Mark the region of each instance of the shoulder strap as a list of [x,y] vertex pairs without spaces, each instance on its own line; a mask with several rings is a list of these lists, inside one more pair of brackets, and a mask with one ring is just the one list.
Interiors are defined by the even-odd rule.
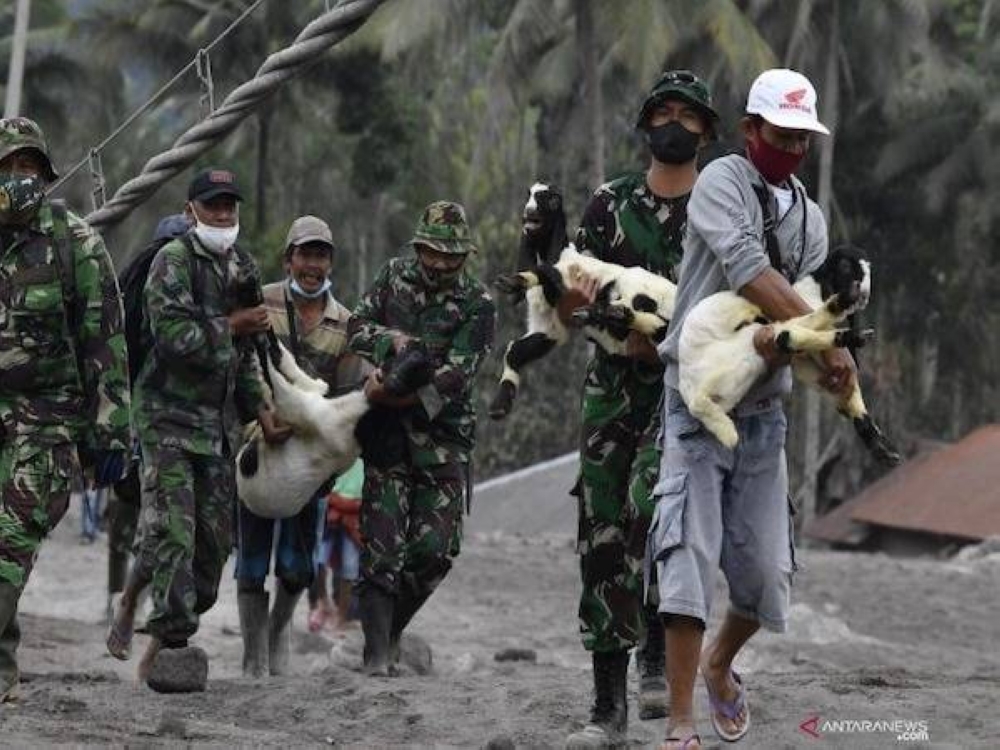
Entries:
[[196,305],[200,305],[202,296],[201,291],[201,285],[197,281],[200,277],[196,270],[195,251],[194,245],[189,232],[177,237],[182,242],[188,251],[188,256],[192,288],[192,299]]
[[76,266],[69,226],[68,210],[64,200],[53,199],[49,201],[52,213],[54,253],[59,272],[68,337],[82,382],[83,371],[79,343],[77,335],[83,315],[80,298],[77,293],[76,276]]
[[285,288],[282,291],[288,322],[290,342],[293,356],[297,362],[300,362],[301,354],[301,350],[299,338],[295,321],[296,314],[294,305]]
[[59,268],[59,272],[68,321],[71,325],[71,330],[75,330],[75,325],[78,308],[78,296],[76,292],[76,274],[75,261],[69,228],[68,211],[65,203],[61,200],[50,200],[53,225],[53,241],[56,260]]
[[752,183],[752,187],[761,207],[763,219],[763,228],[764,242],[770,263],[775,270],[784,275],[775,229],[776,224],[771,210],[770,199],[770,193],[764,184]]

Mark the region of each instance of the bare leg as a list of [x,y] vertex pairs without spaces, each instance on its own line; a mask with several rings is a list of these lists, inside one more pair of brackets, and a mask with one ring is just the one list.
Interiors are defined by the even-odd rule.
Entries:
[[[696,733],[693,703],[693,696],[703,638],[704,627],[700,620],[686,616],[674,615],[669,617],[666,627],[665,642],[667,683],[670,694],[670,715],[667,722],[666,737],[676,740],[665,742],[661,747],[665,750],[684,747],[684,741]],[[685,750],[694,750],[701,747],[700,742],[692,741],[687,743]]]
[[139,576],[133,567],[114,612],[106,642],[107,649],[111,655],[120,660],[126,660],[130,657],[131,644],[133,637],[135,616],[141,594],[148,582]]
[[[737,698],[738,690],[730,675],[735,657],[746,643],[759,629],[759,623],[728,612],[716,637],[706,649],[701,659],[701,671],[712,692],[723,701],[732,702]],[[746,713],[744,709],[735,720],[720,715],[717,722],[729,733],[739,731],[746,719]]]
[[340,631],[344,631],[356,626],[349,618],[349,611],[351,600],[353,587],[351,582],[341,579],[339,583],[336,599],[337,609],[337,621],[334,629]]
[[334,608],[330,598],[328,579],[328,567],[324,564],[318,567],[312,589],[315,593],[315,602],[312,604],[308,618],[308,627],[311,632],[318,632],[322,630],[331,616],[334,612]]
[[162,643],[157,637],[151,637],[148,645],[144,653],[137,666],[137,678],[139,682],[144,683],[148,680],[150,674],[157,655],[162,647]]

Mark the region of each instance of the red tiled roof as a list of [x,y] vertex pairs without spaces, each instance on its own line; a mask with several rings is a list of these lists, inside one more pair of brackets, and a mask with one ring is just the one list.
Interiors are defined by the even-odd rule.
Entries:
[[827,515],[817,519],[805,530],[808,536],[828,541],[852,543],[863,528],[858,524],[871,524],[905,530],[963,538],[976,541],[1000,534],[1000,425],[989,425],[977,429],[958,443],[908,461]]

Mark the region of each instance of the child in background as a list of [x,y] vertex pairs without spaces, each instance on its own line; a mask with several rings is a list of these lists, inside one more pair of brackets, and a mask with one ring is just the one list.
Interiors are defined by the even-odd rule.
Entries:
[[[326,500],[326,512],[319,517],[326,522],[321,544],[317,546],[317,570],[313,586],[310,590],[310,611],[308,622],[310,632],[319,632],[328,622],[332,630],[342,632],[351,626],[350,610],[354,583],[358,580],[361,541],[359,520],[364,473],[363,462],[359,458],[336,482]],[[334,571],[335,607],[332,601],[327,569]]]

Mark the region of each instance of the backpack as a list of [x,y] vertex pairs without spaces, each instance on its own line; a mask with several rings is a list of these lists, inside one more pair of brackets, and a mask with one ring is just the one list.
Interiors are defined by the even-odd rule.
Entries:
[[[154,241],[138,253],[121,272],[118,278],[118,282],[122,298],[125,335],[128,354],[128,369],[130,382],[133,386],[152,346],[152,336],[145,330],[144,317],[144,289],[151,264],[161,248],[175,240],[180,240],[188,249],[193,268],[194,259],[193,254],[194,248],[190,233],[178,236],[163,238]],[[234,250],[239,258],[240,263],[244,264],[252,262],[249,255],[238,246],[234,246]],[[201,304],[201,295],[198,283],[193,285],[192,292],[193,301],[197,305]]]
[[124,328],[127,348],[129,381],[134,384],[148,353],[150,341],[148,337],[143,337],[143,293],[151,263],[161,248],[176,238],[166,237],[154,241],[138,253],[121,272],[118,277],[118,284],[121,292],[124,316]]

